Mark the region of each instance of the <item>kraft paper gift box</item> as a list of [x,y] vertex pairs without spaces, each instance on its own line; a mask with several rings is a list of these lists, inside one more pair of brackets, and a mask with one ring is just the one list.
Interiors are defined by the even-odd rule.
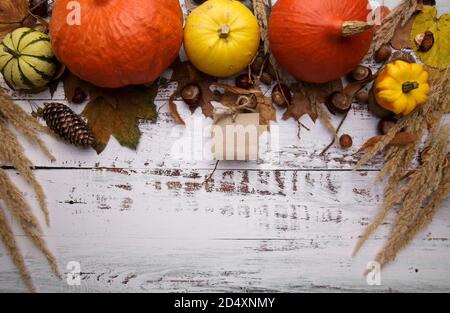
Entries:
[[259,113],[240,113],[236,115],[216,114],[214,116],[215,123],[212,128],[212,151],[215,160],[227,160],[232,161],[236,160],[243,161],[253,161],[258,160],[259,140],[259,136],[261,132],[261,127],[259,124],[260,117]]

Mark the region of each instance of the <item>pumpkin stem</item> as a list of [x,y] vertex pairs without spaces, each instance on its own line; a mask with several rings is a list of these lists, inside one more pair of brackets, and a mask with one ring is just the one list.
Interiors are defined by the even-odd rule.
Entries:
[[404,84],[403,82],[402,89],[403,93],[409,93],[409,92],[418,88],[419,88],[419,83],[417,82],[405,82]]
[[229,34],[230,34],[231,30],[229,26],[225,24],[226,25],[222,25],[219,29],[218,31],[219,33],[219,37],[223,39],[224,39],[228,38]]
[[373,27],[375,25],[372,25],[366,22],[358,21],[348,21],[343,23],[342,28],[342,36],[345,37],[351,37],[357,35],[358,35]]

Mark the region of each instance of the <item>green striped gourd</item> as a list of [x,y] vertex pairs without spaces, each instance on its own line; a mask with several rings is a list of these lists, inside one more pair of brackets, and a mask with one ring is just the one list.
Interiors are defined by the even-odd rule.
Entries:
[[28,90],[40,88],[46,86],[51,80],[55,74],[57,67],[57,62],[52,50],[49,36],[43,33],[30,28],[19,28],[6,35],[0,45],[0,70],[7,83],[14,88]]

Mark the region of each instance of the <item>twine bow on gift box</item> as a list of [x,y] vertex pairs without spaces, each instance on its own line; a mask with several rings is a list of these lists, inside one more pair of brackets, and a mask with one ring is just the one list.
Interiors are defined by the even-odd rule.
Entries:
[[254,100],[255,95],[240,95],[233,106],[224,106],[214,109],[214,124],[216,124],[223,120],[224,118],[231,117],[233,123],[235,123],[238,115],[244,110],[248,112],[256,113],[259,112],[255,109],[256,97]]

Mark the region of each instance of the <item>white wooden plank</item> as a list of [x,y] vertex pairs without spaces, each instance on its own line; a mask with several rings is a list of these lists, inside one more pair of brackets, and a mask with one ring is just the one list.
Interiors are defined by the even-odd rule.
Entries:
[[[218,171],[214,177],[214,182],[200,186],[209,171],[131,170],[127,171],[95,170],[38,170],[37,174],[48,194],[53,227],[46,230],[46,239],[57,256],[60,267],[64,269],[69,261],[79,261],[82,265],[83,278],[81,287],[73,288],[52,278],[42,258],[21,235],[20,240],[39,291],[320,291],[450,291],[450,271],[447,265],[450,260],[450,247],[448,241],[449,217],[448,200],[430,227],[419,235],[412,245],[382,272],[382,285],[377,287],[368,286],[361,274],[365,267],[381,246],[389,229],[391,217],[381,227],[356,259],[349,257],[358,236],[377,211],[380,199],[379,190],[372,185],[376,172],[323,171]],[[24,291],[16,271],[0,247],[0,291]],[[33,195],[27,190],[27,198],[34,204]],[[16,182],[22,182],[10,171]]]

